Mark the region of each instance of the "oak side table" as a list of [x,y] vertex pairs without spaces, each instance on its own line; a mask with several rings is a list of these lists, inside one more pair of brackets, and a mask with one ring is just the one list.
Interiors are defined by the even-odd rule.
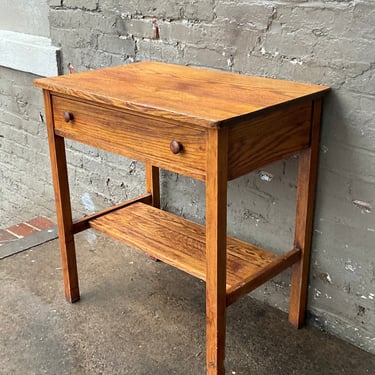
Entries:
[[[152,62],[141,62],[127,65],[50,78],[36,79],[35,85],[43,89],[55,195],[65,293],[67,301],[74,302],[80,299],[75,251],[74,234],[89,228],[94,228],[143,251],[206,282],[206,370],[209,375],[221,375],[225,373],[224,364],[226,321],[226,307],[287,268],[292,267],[289,321],[298,328],[303,324],[306,304],[314,200],[316,180],[322,98],[329,91],[328,87]],[[294,246],[291,250],[280,255],[227,236],[227,182],[274,161],[288,157],[299,153],[298,181]],[[146,173],[145,194],[73,222],[68,181],[64,137],[141,161],[145,163]],[[206,225],[202,226],[160,209],[159,167],[206,182]]]

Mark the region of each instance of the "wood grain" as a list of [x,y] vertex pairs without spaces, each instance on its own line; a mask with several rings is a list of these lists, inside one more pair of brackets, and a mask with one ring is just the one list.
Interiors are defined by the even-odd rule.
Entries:
[[224,364],[225,354],[226,322],[226,279],[227,255],[226,251],[227,235],[227,177],[228,155],[228,128],[222,129],[212,129],[208,130],[207,145],[206,200],[206,363],[207,375],[225,375],[225,369]]
[[73,230],[73,226],[70,197],[66,159],[64,138],[54,134],[54,125],[53,110],[50,93],[44,90],[44,98],[46,114],[47,130],[51,163],[52,174],[55,197],[57,219],[62,267],[65,296],[69,302],[75,302],[80,299],[78,277]]
[[275,256],[273,260],[263,267],[258,270],[258,271],[247,277],[243,278],[243,280],[232,288],[227,289],[227,306],[233,303],[237,300],[244,295],[249,293],[266,282],[294,264],[301,259],[301,253],[300,249],[293,249],[288,252],[279,256]]
[[310,139],[311,102],[307,101],[287,106],[247,121],[241,121],[235,126],[229,128],[229,142],[230,146],[228,160],[228,179],[230,180],[243,175],[272,162],[288,157],[310,146]]
[[304,324],[307,300],[311,245],[314,210],[315,193],[317,176],[319,149],[320,125],[322,102],[321,100],[316,100],[313,107],[311,147],[300,155],[299,160],[298,175],[295,234],[295,247],[300,248],[302,253],[300,261],[294,264],[292,268],[291,283],[289,314],[289,320],[291,324],[298,328]]
[[[162,121],[148,119],[119,111],[114,111],[108,108],[103,108],[84,102],[80,102],[57,96],[53,96],[54,120],[56,134],[112,152],[144,162],[151,160],[155,166],[163,167],[176,172],[187,174],[203,181],[205,172],[205,151],[206,147],[205,138],[205,129],[198,129],[185,126],[180,126]],[[176,155],[170,151],[170,142],[175,139],[182,143],[184,151]],[[71,121],[65,123],[63,113],[67,111],[72,113],[75,118]]]
[[[90,222],[90,226],[160,259],[171,265],[205,281],[206,277],[206,235],[205,226],[198,224],[175,215],[152,207],[147,204],[136,203],[94,219]],[[235,290],[243,286],[244,280],[249,279],[263,270],[280,257],[279,261],[284,257],[231,237],[227,237],[227,255],[226,288],[227,292]]]
[[79,73],[72,75],[34,80],[36,86],[80,99],[84,99],[94,103],[109,105],[114,108],[120,108],[159,119],[169,119],[206,127],[213,127],[229,125],[233,123],[232,119],[239,117],[249,118],[258,112],[296,100],[311,99],[323,95],[328,89],[327,87],[259,77],[254,77],[205,69],[195,68],[155,62],[142,62],[133,64]]
[[151,193],[152,199],[152,205],[157,208],[160,208],[160,177],[159,168],[153,166],[150,162],[146,162],[145,166],[146,192]]
[[148,204],[152,204],[152,194],[148,193],[137,197],[107,208],[86,216],[74,221],[72,230],[74,234],[78,233],[82,231],[90,228],[90,221],[100,217],[108,214],[111,212],[127,206],[132,204],[136,202],[140,202]]

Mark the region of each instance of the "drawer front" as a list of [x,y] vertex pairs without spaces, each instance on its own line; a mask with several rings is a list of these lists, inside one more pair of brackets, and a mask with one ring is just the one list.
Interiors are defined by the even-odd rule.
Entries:
[[[111,109],[84,102],[77,101],[63,97],[53,96],[52,99],[55,134],[129,157],[141,161],[150,161],[156,166],[204,180],[206,161],[206,130],[157,120],[153,118],[140,117],[124,111]],[[173,142],[174,150],[174,154],[169,145]]]

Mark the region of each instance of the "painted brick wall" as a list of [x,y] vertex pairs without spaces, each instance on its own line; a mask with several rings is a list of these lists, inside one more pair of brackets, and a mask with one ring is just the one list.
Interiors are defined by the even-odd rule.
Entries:
[[[60,0],[50,0],[50,34],[54,44],[62,47],[62,62],[65,73],[69,62],[79,71],[148,59],[328,85],[334,89],[325,102],[313,246],[309,308],[311,322],[375,354],[375,215],[375,4],[372,0],[354,1],[307,0],[271,1],[262,0],[222,1],[216,0],[182,1]],[[45,214],[54,211],[44,126],[39,113],[43,113],[40,92],[31,88],[32,77],[0,68],[0,155],[2,196],[0,210],[5,219],[30,212],[30,201],[36,214]],[[229,232],[239,237],[278,251],[291,248],[295,204],[297,159],[290,158],[229,183]],[[75,216],[119,201],[143,191],[144,170],[142,164],[68,141],[69,168]],[[204,220],[204,186],[199,182],[163,171],[162,180],[163,205],[167,209],[200,221]],[[286,311],[289,292],[289,276],[287,272],[254,292],[255,297]]]
[[38,91],[33,88],[32,79],[37,77],[27,73],[14,71],[10,69],[0,67],[0,227],[2,228],[22,222],[26,219],[31,219],[33,214],[39,212],[53,218],[53,205],[51,183],[51,176],[49,168],[48,145],[46,141],[46,132],[45,125],[42,121],[43,116],[43,99]]

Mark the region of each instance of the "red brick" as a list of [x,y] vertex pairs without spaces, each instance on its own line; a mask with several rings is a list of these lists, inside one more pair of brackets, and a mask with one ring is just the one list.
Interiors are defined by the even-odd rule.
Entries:
[[6,229],[10,232],[18,236],[23,237],[27,236],[33,233],[37,232],[37,230],[28,225],[24,223],[20,223],[22,224],[15,225],[8,228]]
[[27,224],[28,224],[40,230],[48,229],[49,228],[53,226],[54,226],[54,222],[53,222],[47,218],[42,216],[39,216],[27,222]]
[[3,244],[7,242],[12,241],[16,239],[17,239],[17,237],[10,233],[5,230],[0,230],[0,244]]

